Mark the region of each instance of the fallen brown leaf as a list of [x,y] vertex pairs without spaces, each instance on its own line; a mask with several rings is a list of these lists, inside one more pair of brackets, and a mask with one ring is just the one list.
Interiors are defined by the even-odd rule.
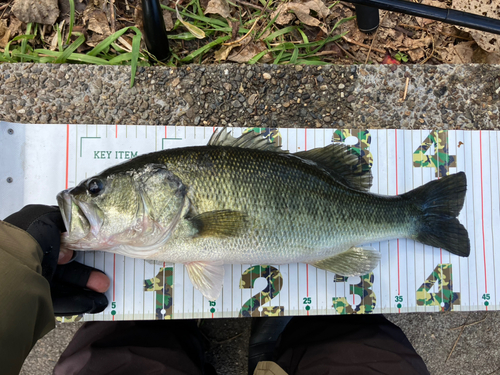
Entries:
[[22,22],[15,17],[11,15],[10,20],[9,27],[11,34],[12,37],[16,35],[20,35],[22,34],[22,30],[21,25],[22,27]]
[[15,0],[15,1],[11,9],[14,15],[21,21],[27,23],[31,22],[50,25],[54,24],[59,15],[58,0]]
[[[500,19],[500,7],[498,1],[470,0],[453,0],[452,4],[452,8],[458,10],[472,13],[496,19]],[[500,36],[494,34],[476,30],[469,29],[464,27],[456,26],[456,27],[469,33],[472,37],[482,49],[488,52],[493,52],[500,53]]]
[[[266,50],[266,45],[262,42],[250,42],[245,46],[238,52],[233,52],[228,58],[228,60],[235,62],[241,63],[245,63],[258,54]],[[267,62],[273,59],[269,54],[267,54],[261,58],[260,62]]]
[[90,14],[88,16],[88,29],[96,33],[103,35],[110,35],[111,31],[108,22],[108,20],[105,13],[99,10],[95,10]]
[[[284,25],[288,24],[295,18],[294,15],[303,23],[309,26],[320,27],[323,32],[327,32],[325,25],[319,20],[313,17],[309,14],[311,10],[316,12],[320,18],[324,18],[329,15],[330,11],[321,0],[311,0],[304,3],[283,3],[279,5],[275,11],[271,14],[271,18],[278,16],[276,20],[276,24]],[[294,14],[288,12],[292,10]]]
[[167,9],[163,10],[163,17],[165,24],[166,29],[167,31],[171,31],[173,29],[174,25],[174,24],[171,13]]
[[1,48],[5,48],[9,40],[11,33],[10,29],[7,26],[7,20],[3,19],[1,19],[0,22],[0,46]]
[[216,61],[224,61],[228,58],[229,54],[234,48],[242,46],[241,45],[239,42],[238,44],[230,45],[223,45],[219,50],[215,52],[214,56],[215,56]]
[[225,18],[230,18],[231,16],[229,6],[226,0],[210,0],[206,9],[204,13],[205,15],[210,13],[213,14],[218,14]]
[[233,21],[229,20],[228,21],[229,26],[232,28],[232,40],[235,40],[238,35],[238,34],[240,23],[239,21],[231,22]]
[[476,43],[473,41],[469,41],[460,43],[456,45],[452,45],[444,50],[445,51],[440,51],[441,56],[446,63],[453,64],[464,64],[472,62],[473,50],[472,45]]

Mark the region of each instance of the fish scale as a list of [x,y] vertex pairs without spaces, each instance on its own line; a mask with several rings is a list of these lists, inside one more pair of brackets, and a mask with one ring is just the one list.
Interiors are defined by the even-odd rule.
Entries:
[[[162,251],[160,260],[188,261],[195,254],[201,260],[223,259],[229,263],[263,262],[276,263],[319,260],[348,249],[356,243],[375,241],[388,236],[404,236],[412,232],[412,223],[407,219],[409,215],[399,197],[392,198],[382,197],[356,191],[340,184],[331,176],[320,169],[316,168],[291,155],[265,151],[224,147],[205,147],[198,148],[171,150],[162,154],[158,160],[181,179],[192,194],[191,203],[199,213],[218,210],[228,210],[244,212],[248,215],[249,227],[240,237],[220,239],[208,238],[195,238],[187,242],[182,227]],[[203,159],[204,163],[192,168],[192,161]],[[187,222],[187,233],[192,233]]]

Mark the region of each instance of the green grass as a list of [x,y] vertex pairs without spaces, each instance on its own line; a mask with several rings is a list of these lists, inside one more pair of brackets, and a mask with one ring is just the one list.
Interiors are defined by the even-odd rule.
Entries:
[[[137,66],[147,66],[153,63],[163,64],[157,61],[146,51],[140,51],[142,32],[136,27],[126,27],[117,31],[89,50],[82,49],[85,42],[85,36],[81,33],[73,32],[75,21],[75,9],[74,0],[70,0],[70,20],[68,25],[54,25],[57,37],[57,51],[51,50],[48,41],[42,39],[37,24],[28,24],[24,35],[17,36],[8,43],[0,57],[0,62],[75,63],[101,65],[131,65],[130,88],[134,83]],[[299,24],[281,26],[276,24],[277,15],[271,18],[272,12],[280,2],[271,0],[259,0],[264,10],[244,8],[237,2],[228,1],[239,10],[232,22],[239,22],[236,40],[246,35],[257,22],[250,35],[245,38],[262,45],[266,49],[251,58],[247,64],[256,64],[266,55],[271,56],[271,61],[275,64],[291,64],[322,65],[329,64],[319,56],[314,56],[328,43],[334,42],[346,34],[339,34],[335,31],[341,24],[355,17],[346,18],[337,22],[321,40],[310,41],[306,32],[307,25]],[[172,55],[166,65],[175,66],[191,63],[214,62],[213,54],[232,38],[232,28],[226,19],[214,14],[205,16],[199,0],[192,0],[185,5],[176,9],[161,5],[173,14],[179,13],[183,20],[177,19],[172,30],[168,33]],[[118,38],[125,36],[132,38],[131,50],[119,45]],[[190,30],[199,35],[193,35]],[[335,6],[337,2],[328,7]]]

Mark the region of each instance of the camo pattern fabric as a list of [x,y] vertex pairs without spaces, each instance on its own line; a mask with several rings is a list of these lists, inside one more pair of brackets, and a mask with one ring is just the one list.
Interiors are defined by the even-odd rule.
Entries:
[[263,128],[255,127],[253,128],[248,128],[244,129],[243,134],[247,133],[252,131],[268,139],[270,143],[277,143],[278,146],[282,146],[282,137],[278,129],[279,128]]
[[[156,303],[155,307],[156,315],[156,320],[172,319],[173,308],[172,304],[173,300],[172,296],[173,290],[173,267],[163,267],[154,278],[144,280],[144,291],[154,291],[156,295]],[[161,314],[163,309],[166,314]]]
[[[442,177],[448,175],[450,167],[456,167],[456,155],[449,155],[448,131],[444,130],[434,130],[429,134],[413,154],[413,167],[431,167],[435,169],[435,177]],[[430,149],[433,144],[435,149],[434,155],[425,155]]]
[[[368,314],[374,311],[376,304],[376,297],[374,292],[372,289],[374,281],[374,275],[373,272],[359,277],[362,279],[358,284],[351,284],[349,288],[351,295],[355,294],[361,296],[361,303],[355,307],[348,303],[346,297],[336,297],[332,298],[333,306],[338,313],[342,315],[353,314]],[[335,275],[334,282],[346,282],[348,277]]]
[[369,151],[371,143],[371,136],[368,130],[344,129],[337,129],[334,133],[332,141],[344,143],[348,137],[353,136],[357,138],[357,143],[351,146],[350,147],[352,152],[365,162],[360,164],[363,168],[361,172],[364,173],[372,169],[373,163],[373,154]]
[[[453,293],[452,272],[452,264],[438,264],[431,274],[424,282],[417,291],[416,297],[418,306],[441,306],[442,311],[449,311],[453,310],[453,305],[461,305],[460,297],[460,293]],[[438,293],[430,293],[429,291],[434,285],[438,280]]]
[[240,289],[253,288],[255,281],[259,278],[264,277],[268,283],[265,289],[255,295],[244,304],[240,310],[239,317],[281,316],[284,315],[284,306],[261,306],[270,301],[278,295],[283,285],[283,279],[281,274],[277,268],[267,265],[258,265],[250,267],[243,272],[240,281]]

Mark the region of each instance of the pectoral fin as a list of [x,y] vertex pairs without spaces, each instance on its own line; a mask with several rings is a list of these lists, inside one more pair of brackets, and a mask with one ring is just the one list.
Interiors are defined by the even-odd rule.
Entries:
[[223,238],[236,236],[242,233],[247,227],[247,215],[238,211],[224,210],[220,210],[216,211],[212,211],[203,213],[193,217],[194,218],[189,219],[197,230],[198,231],[197,236],[204,237],[216,237]]
[[217,299],[222,291],[224,272],[223,262],[221,260],[216,262],[192,262],[184,264],[186,267],[193,286],[198,290],[208,299],[212,301]]
[[364,248],[360,247],[352,247],[344,252],[323,260],[310,264],[316,267],[328,271],[330,271],[342,276],[358,276],[366,274],[372,271],[377,266],[381,256],[375,249],[367,247]]

